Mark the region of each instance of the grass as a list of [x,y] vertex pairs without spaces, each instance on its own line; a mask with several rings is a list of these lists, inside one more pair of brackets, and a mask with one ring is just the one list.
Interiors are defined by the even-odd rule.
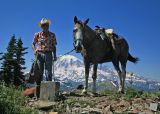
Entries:
[[160,101],[160,92],[147,92],[143,93],[141,97],[144,99],[149,98],[155,100]]
[[38,114],[38,111],[36,109],[32,109],[28,107],[26,107],[26,103],[27,99],[22,93],[22,89],[20,87],[16,87],[12,85],[8,86],[7,86],[2,82],[0,82],[0,114]]
[[[114,101],[121,100],[121,98],[124,98],[124,100],[128,100],[136,98],[149,99],[155,100],[156,101],[160,101],[160,92],[146,92],[138,91],[132,88],[126,88],[125,93],[126,94],[118,94],[117,91],[113,90],[105,90],[98,92],[103,96],[101,97],[88,97],[78,96],[76,95],[81,93],[81,91],[75,91],[66,96],[63,97],[65,97],[64,99],[59,101],[56,106],[51,109],[51,111],[56,111],[60,113],[61,114],[66,113],[67,109],[68,106],[71,111],[74,108],[78,108],[82,109],[87,107],[88,106],[92,108],[97,108],[95,107],[99,105],[99,103],[108,101],[109,102]],[[22,91],[23,90],[19,87],[16,87],[12,85],[8,86],[7,87],[4,83],[0,83],[0,114],[38,114],[38,110],[33,108],[34,109],[32,109],[26,105],[27,98],[23,96]],[[127,114],[128,110],[127,110],[122,113]],[[116,114],[116,112],[114,113]]]
[[126,89],[126,94],[125,92],[124,96],[126,100],[130,100],[132,98],[137,98],[148,99],[146,98],[159,101],[160,99],[160,92],[159,91],[157,92],[148,92],[138,91],[134,89],[129,87],[129,88]]

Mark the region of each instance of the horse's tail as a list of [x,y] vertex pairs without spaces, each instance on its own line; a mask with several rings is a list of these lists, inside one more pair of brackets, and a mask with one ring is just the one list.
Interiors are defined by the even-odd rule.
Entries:
[[139,58],[135,57],[133,57],[129,52],[128,55],[128,60],[134,63],[137,63],[139,60]]

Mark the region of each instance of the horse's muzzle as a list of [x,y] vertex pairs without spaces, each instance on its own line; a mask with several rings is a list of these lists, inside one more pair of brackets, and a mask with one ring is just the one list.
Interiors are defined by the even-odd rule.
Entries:
[[75,49],[77,53],[80,53],[82,51],[82,47],[80,43],[77,43],[79,44],[75,46]]

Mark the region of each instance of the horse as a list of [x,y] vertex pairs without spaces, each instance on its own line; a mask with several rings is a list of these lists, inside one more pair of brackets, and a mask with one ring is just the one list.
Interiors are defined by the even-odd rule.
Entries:
[[[105,39],[105,41],[98,35],[96,31],[90,28],[87,24],[89,22],[89,18],[82,22],[83,21],[79,20],[78,19],[75,15],[74,19],[73,38],[73,39],[75,50],[77,53],[81,53],[82,54],[85,68],[85,80],[84,89],[82,90],[82,94],[87,94],[88,85],[89,69],[92,63],[93,67],[93,72],[92,77],[93,81],[92,92],[93,95],[97,95],[96,90],[96,84],[97,72],[97,68],[99,63],[110,62],[112,62],[115,69],[118,74],[119,78],[119,85],[118,92],[123,93],[124,93],[124,86],[126,74],[126,65],[128,60],[134,63],[138,62],[138,58],[133,57],[130,53],[129,55],[129,48],[128,44],[125,39],[122,43],[121,43],[119,47],[116,51],[118,54],[119,55],[115,55],[115,53],[112,47],[111,40],[110,42],[109,38]],[[121,70],[119,64],[119,62],[121,65]]]

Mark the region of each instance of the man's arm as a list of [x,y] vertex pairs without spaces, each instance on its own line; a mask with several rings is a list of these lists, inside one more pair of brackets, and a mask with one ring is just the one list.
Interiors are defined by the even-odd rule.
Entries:
[[37,53],[36,50],[35,44],[33,42],[32,44],[32,48],[35,54]]
[[56,51],[57,39],[56,41],[56,36],[53,32],[53,49],[54,61],[56,61],[57,60]]
[[32,44],[32,48],[34,52],[35,55],[37,53],[35,44],[38,42],[38,33],[36,33],[35,32],[34,37]]
[[54,61],[58,60],[57,59],[56,52],[56,46],[54,46],[53,53],[54,57]]

